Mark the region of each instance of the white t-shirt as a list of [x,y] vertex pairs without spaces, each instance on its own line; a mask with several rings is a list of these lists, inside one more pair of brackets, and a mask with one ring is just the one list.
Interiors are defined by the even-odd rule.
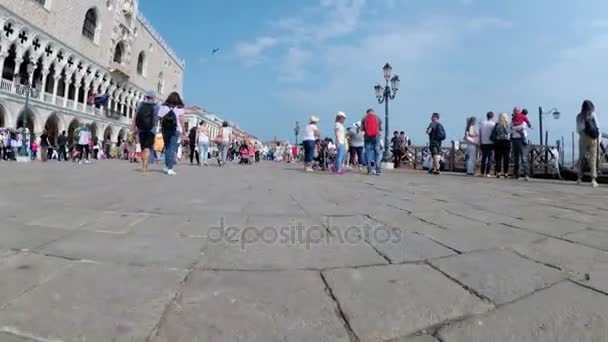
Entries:
[[223,127],[221,128],[222,142],[225,144],[229,143],[231,138],[232,132],[232,128],[230,127]]
[[492,132],[496,124],[495,122],[491,121],[483,121],[480,128],[481,142],[482,145],[489,145],[493,144],[493,143],[490,138],[492,134]]
[[315,141],[316,139],[315,132],[319,131],[318,130],[318,126],[317,128],[316,124],[307,124],[309,125],[305,126],[303,134],[303,141],[307,141],[310,140]]
[[337,121],[335,126],[337,143],[344,146],[346,140],[345,137],[346,134],[344,125],[342,123],[338,122]]
[[91,133],[89,131],[85,130],[81,130],[80,134],[79,135],[79,145],[88,145],[91,137]]
[[199,130],[198,135],[198,143],[207,144],[209,143],[209,136],[203,130]]
[[172,109],[175,114],[177,119],[177,130],[178,132],[182,132],[181,116],[185,113],[184,108],[177,108],[179,107],[171,108],[167,106],[163,105],[160,108],[158,115],[161,119],[168,113],[169,113]]

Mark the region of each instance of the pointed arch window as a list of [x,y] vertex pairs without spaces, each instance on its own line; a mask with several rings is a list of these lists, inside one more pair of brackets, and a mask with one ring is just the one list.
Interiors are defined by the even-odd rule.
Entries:
[[98,20],[96,11],[94,8],[90,8],[86,13],[84,22],[82,30],[82,35],[91,40],[95,40],[95,35],[97,28],[97,22]]
[[113,60],[116,63],[122,64],[123,54],[123,45],[122,43],[118,43],[115,48]]
[[144,51],[141,51],[138,57],[137,66],[137,73],[140,75],[145,76],[145,55]]

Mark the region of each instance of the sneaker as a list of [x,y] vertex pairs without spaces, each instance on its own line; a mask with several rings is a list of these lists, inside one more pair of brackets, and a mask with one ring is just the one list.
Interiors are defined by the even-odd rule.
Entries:
[[530,180],[528,176],[525,176],[524,181],[529,182],[529,180]]
[[176,173],[173,169],[169,169],[167,172],[167,175],[171,176],[176,175]]
[[166,166],[163,168],[163,173],[167,174],[169,170]]
[[491,175],[489,174],[486,175],[487,178],[491,178]]
[[593,186],[591,187],[597,188],[599,185],[596,180],[593,180],[591,184]]
[[580,185],[582,182],[582,180],[580,179],[577,180],[577,185]]
[[344,175],[345,173],[345,171],[343,170],[341,170],[335,173],[338,175]]
[[90,161],[89,160],[85,160],[85,164],[90,164]]

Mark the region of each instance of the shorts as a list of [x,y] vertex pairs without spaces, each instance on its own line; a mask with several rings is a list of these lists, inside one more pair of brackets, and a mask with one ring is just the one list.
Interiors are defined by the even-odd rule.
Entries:
[[155,134],[151,132],[140,132],[139,135],[139,141],[142,150],[145,149],[152,149],[154,144],[155,136]]
[[432,142],[429,146],[431,155],[434,156],[441,155],[442,153],[441,148],[441,144],[433,143]]

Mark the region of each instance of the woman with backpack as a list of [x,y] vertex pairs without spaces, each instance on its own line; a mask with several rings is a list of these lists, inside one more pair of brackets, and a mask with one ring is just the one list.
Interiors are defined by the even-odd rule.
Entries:
[[176,175],[174,168],[176,164],[176,158],[179,140],[182,133],[183,127],[181,120],[184,113],[184,104],[180,95],[176,92],[172,92],[160,108],[158,116],[161,120],[161,127],[165,148],[165,168],[164,170],[167,175]]
[[589,100],[584,100],[581,111],[577,116],[576,120],[577,126],[577,131],[579,135],[579,165],[578,184],[582,183],[582,178],[584,174],[585,160],[588,162],[591,174],[593,187],[598,187],[597,179],[598,163],[598,152],[600,133],[599,126],[593,103]]
[[490,137],[490,139],[494,144],[496,177],[500,178],[502,173],[503,178],[508,178],[508,174],[511,149],[511,142],[510,125],[507,113],[500,113],[499,120],[495,125]]

